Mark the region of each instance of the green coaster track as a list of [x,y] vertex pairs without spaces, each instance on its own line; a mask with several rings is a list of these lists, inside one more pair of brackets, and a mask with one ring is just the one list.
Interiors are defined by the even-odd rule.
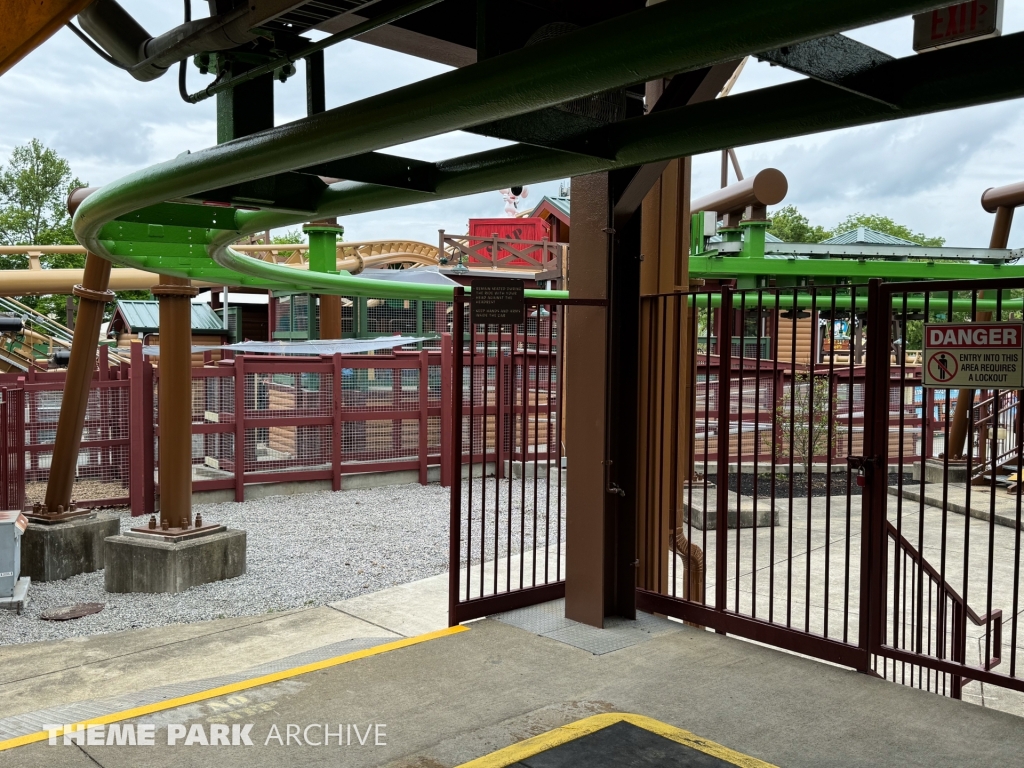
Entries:
[[[537,44],[529,57],[502,55],[385,93],[146,168],[100,188],[80,204],[72,224],[78,240],[92,252],[119,265],[220,284],[356,296],[436,300],[451,299],[453,288],[357,279],[346,273],[308,272],[259,261],[233,250],[230,245],[248,234],[314,220],[445,199],[505,187],[631,167],[719,149],[999,101],[1024,95],[1022,34],[885,62],[839,85],[808,79],[697,104],[683,104],[576,133],[562,140],[510,146],[435,163],[383,155],[381,149],[457,130],[492,125],[586,96],[662,78],[933,7],[926,0],[837,0],[827,3],[792,0],[774,5],[752,0],[737,0],[729,15],[715,7],[670,0]],[[276,189],[273,194],[237,193],[245,185]],[[320,177],[357,179],[327,184]],[[540,292],[550,299],[566,293]]]

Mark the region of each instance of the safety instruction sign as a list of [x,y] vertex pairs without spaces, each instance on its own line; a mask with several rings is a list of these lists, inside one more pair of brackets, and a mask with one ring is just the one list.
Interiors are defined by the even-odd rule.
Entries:
[[946,388],[1024,389],[1024,324],[1017,322],[995,322],[991,323],[932,324],[925,326],[923,373],[924,387]]

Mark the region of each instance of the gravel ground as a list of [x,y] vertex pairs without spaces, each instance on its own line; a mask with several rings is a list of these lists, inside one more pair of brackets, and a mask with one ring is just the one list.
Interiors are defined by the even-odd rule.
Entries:
[[[129,493],[127,487],[121,483],[115,482],[107,482],[96,480],[77,480],[73,486],[72,499],[96,500],[126,498]],[[47,485],[46,481],[26,482],[26,501],[30,503],[44,501]]]
[[[449,490],[436,485],[405,485],[373,489],[274,497],[246,502],[195,506],[205,520],[247,530],[247,573],[237,579],[196,587],[178,595],[110,594],[103,589],[103,572],[84,574],[66,581],[32,584],[29,604],[22,616],[0,610],[0,645],[66,638],[132,629],[264,613],[321,605],[431,576],[448,570]],[[47,622],[38,618],[44,610],[80,602],[101,602],[107,605],[101,613],[66,622]],[[514,515],[512,552],[520,547],[519,520]],[[126,510],[122,518],[122,530],[138,524],[146,518],[131,518]],[[533,546],[532,511],[527,526],[527,546]],[[522,481],[513,480],[513,501],[518,502]],[[507,509],[508,481],[500,481],[501,495]],[[493,515],[494,480],[487,481]],[[528,483],[528,507],[532,510],[532,486]],[[502,537],[498,551],[504,556],[506,541]],[[545,508],[541,492],[538,505],[542,515]],[[543,539],[543,526],[537,526]]]

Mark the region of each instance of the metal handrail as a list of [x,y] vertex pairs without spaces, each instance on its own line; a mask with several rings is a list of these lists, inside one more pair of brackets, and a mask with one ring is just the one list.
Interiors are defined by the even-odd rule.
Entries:
[[[953,651],[964,650],[966,641],[966,624],[962,619],[963,615],[976,626],[985,628],[992,633],[992,641],[987,650],[988,658],[982,668],[987,671],[1001,664],[1002,630],[1002,609],[995,609],[982,616],[972,609],[960,595],[896,528],[891,521],[886,521],[888,537],[894,540],[898,548],[908,556],[929,578],[942,594],[943,600],[938,607],[940,618],[944,608],[944,600],[949,599],[954,605],[953,625],[954,631],[961,633],[953,635]],[[943,647],[944,637],[943,621],[939,620],[937,630],[937,649]],[[963,627],[962,633],[958,630],[961,623]],[[988,627],[993,624],[994,628],[990,631]],[[965,677],[961,683],[968,682]]]

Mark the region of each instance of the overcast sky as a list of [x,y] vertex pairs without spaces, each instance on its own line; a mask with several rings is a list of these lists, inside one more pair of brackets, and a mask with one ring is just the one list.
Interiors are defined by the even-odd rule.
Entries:
[[[984,188],[1024,180],[1024,100],[742,148],[737,151],[745,175],[769,166],[780,168],[791,181],[787,202],[796,204],[814,223],[831,226],[851,212],[886,214],[920,232],[945,237],[949,245],[987,246],[992,217],[983,211],[978,200]],[[0,163],[5,162],[13,147],[36,137],[68,159],[75,174],[92,185],[102,185],[136,169],[215,144],[214,99],[191,106],[179,100],[175,70],[154,82],[141,83],[105,64],[68,30],[63,29],[0,78]],[[326,50],[328,109],[444,72],[447,67],[353,41]],[[463,233],[470,217],[503,216],[503,202],[497,192],[345,218],[346,241],[405,237],[435,243],[438,229]],[[430,161],[501,146],[497,141],[458,132],[387,151]],[[894,56],[912,56],[910,18],[853,31],[850,35]],[[181,22],[181,2],[120,0],[151,34],[159,34]],[[274,91],[277,124],[305,116],[304,77],[300,74]],[[789,72],[752,61],[746,66],[734,93],[797,79]],[[694,158],[694,197],[719,187],[719,154]],[[1004,14],[1004,33],[1024,30],[1024,0],[1008,0]],[[558,190],[558,181],[532,187],[526,205]],[[1011,247],[1024,247],[1024,214],[1011,237]],[[190,90],[196,90],[208,79],[189,68]],[[193,0],[198,14],[207,4]]]

